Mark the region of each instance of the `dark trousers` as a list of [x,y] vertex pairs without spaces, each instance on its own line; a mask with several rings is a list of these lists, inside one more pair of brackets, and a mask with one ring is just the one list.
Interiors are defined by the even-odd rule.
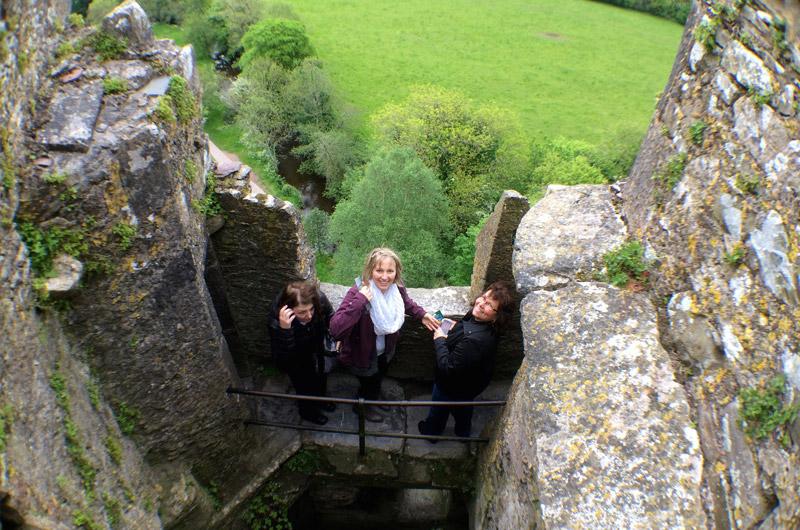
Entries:
[[[289,376],[296,393],[300,395],[324,396],[326,394],[327,378],[327,374],[319,374],[311,372],[289,371]],[[304,418],[312,418],[317,416],[320,412],[320,406],[324,402],[297,400],[300,416]]]
[[[469,437],[471,432],[471,424],[473,412],[473,406],[467,406],[452,407],[444,406],[432,406],[427,417],[423,422],[421,433],[429,435],[440,435],[444,430],[450,415],[452,414],[455,420],[455,432],[456,436]],[[435,383],[432,392],[431,400],[444,402],[451,401],[467,401],[470,399],[458,399],[450,397],[443,393]]]
[[358,376],[360,386],[357,394],[359,398],[370,400],[378,400],[382,381],[388,369],[388,363],[386,360],[387,355],[385,354],[378,357],[377,364],[377,371],[375,374],[366,377]]

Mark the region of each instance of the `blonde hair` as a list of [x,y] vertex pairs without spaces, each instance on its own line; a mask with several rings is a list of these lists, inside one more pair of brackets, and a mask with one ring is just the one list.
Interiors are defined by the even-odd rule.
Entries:
[[401,276],[402,268],[402,264],[399,257],[395,252],[388,248],[383,247],[379,247],[372,250],[368,255],[366,259],[362,275],[362,280],[363,284],[368,284],[372,277],[372,272],[377,265],[385,259],[390,258],[394,260],[396,267],[395,283],[402,285]]

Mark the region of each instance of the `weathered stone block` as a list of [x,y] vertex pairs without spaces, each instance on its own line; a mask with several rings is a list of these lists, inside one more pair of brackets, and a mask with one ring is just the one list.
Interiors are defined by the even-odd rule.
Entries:
[[109,13],[104,19],[102,25],[104,30],[123,38],[127,39],[128,44],[134,49],[138,51],[145,50],[151,47],[154,43],[151,25],[146,13],[136,1],[132,0],[126,0]]
[[508,430],[529,429],[531,445],[510,458],[523,470],[536,465],[539,498],[546,527],[704,527],[705,518],[700,497],[701,460],[697,433],[691,423],[684,389],[675,382],[668,357],[658,341],[655,310],[644,296],[597,284],[578,284],[552,292],[538,291],[529,294],[523,302],[523,329],[529,360],[518,376],[523,382],[515,387],[515,405],[529,404],[530,408],[507,407],[505,418],[507,438],[516,439]]
[[620,217],[615,211],[611,201],[612,197],[607,186],[591,185],[569,186],[549,185],[545,196],[524,216],[518,228],[513,257],[513,269],[518,291],[522,297],[532,290],[557,288],[576,278],[585,278],[593,272],[602,268],[602,255],[623,243],[625,239],[625,227]]
[[48,122],[38,134],[38,139],[45,147],[58,150],[87,152],[92,139],[95,124],[101,107],[103,95],[102,83],[98,81],[94,81],[81,85],[71,85],[63,87],[51,101],[47,112],[50,118]]

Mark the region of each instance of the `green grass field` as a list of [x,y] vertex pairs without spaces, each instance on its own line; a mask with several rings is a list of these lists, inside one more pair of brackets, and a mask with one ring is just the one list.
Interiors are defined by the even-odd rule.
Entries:
[[460,90],[475,101],[495,104],[518,114],[523,130],[529,138],[561,135],[594,143],[621,127],[632,127],[644,132],[651,116],[658,93],[663,89],[676,54],[682,31],[678,24],[637,12],[585,0],[495,0],[489,3],[472,0],[283,0],[291,4],[307,28],[311,41],[343,98],[363,112],[364,119],[387,102],[403,100],[411,85],[429,83]]

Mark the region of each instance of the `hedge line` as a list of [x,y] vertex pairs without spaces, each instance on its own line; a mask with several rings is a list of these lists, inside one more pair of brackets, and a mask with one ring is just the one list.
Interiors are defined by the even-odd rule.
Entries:
[[687,21],[691,6],[691,0],[594,0],[619,6],[624,8],[636,10],[652,14],[656,16],[675,21],[683,25]]

